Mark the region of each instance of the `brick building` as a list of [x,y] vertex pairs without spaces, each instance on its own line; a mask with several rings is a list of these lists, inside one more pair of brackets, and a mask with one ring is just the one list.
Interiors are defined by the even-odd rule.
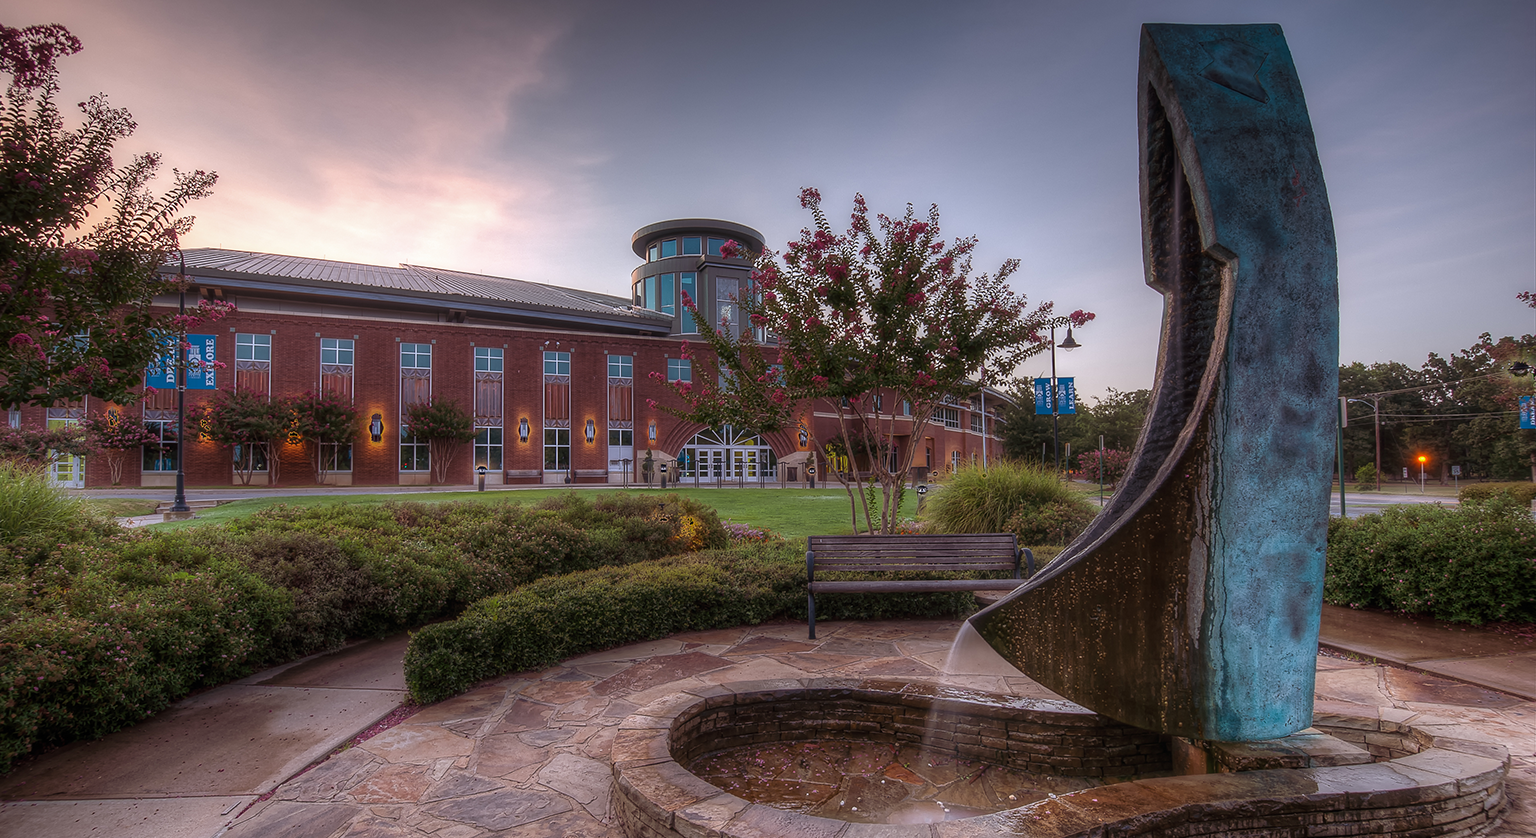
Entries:
[[[805,480],[811,454],[796,431],[758,434],[748,429],[706,428],[648,407],[648,399],[672,404],[675,397],[649,373],[690,380],[695,373],[680,351],[682,341],[697,331],[681,300],[685,293],[713,317],[743,328],[733,301],[746,287],[751,264],[719,255],[722,243],[732,239],[761,250],[763,237],[749,227],[721,220],[683,219],[649,225],[634,233],[631,246],[642,262],[632,273],[629,297],[412,265],[389,267],[219,249],[186,250],[187,272],[197,295],[234,302],[237,312],[189,339],[199,355],[224,364],[191,380],[185,397],[190,408],[219,387],[280,396],[323,390],[350,399],[361,415],[356,439],[327,450],[324,482],[346,485],[416,485],[431,481],[430,452],[402,421],[406,404],[430,398],[451,399],[474,412],[477,439],[453,462],[449,482],[472,483],[478,466],[487,467],[487,483],[643,483],[640,465],[650,458],[654,482],[666,463],[670,480],[701,483]],[[122,485],[173,486],[178,458],[184,455],[187,485],[213,486],[238,482],[233,463],[241,453],[205,440],[177,438],[175,388],[151,377],[158,391],[125,410],[159,431],[163,442],[127,459]],[[991,433],[991,409],[983,416],[980,393],[941,409],[925,433],[913,467],[941,467],[982,455],[982,425]],[[62,458],[52,466],[56,481],[67,486],[109,486],[108,468],[102,457]],[[311,452],[297,443],[278,446],[278,483],[303,486],[317,480]],[[66,424],[117,406],[90,403],[73,407],[11,411],[12,424]],[[836,416],[805,406],[803,421],[826,440],[836,435]],[[252,485],[267,484],[272,465],[258,459]],[[901,423],[904,405],[888,405]],[[988,390],[989,408],[1002,398]],[[997,454],[995,436],[985,443]]]

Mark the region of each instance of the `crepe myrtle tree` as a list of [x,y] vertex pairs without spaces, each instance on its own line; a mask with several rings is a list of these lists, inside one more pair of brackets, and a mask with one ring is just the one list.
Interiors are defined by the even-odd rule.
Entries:
[[476,439],[473,416],[461,408],[454,400],[433,398],[428,401],[409,405],[406,409],[406,423],[414,437],[428,441],[430,461],[434,480],[438,484],[446,483],[450,465],[463,445]]
[[337,460],[331,453],[351,443],[359,432],[359,411],[352,403],[331,394],[308,391],[293,400],[291,405],[294,419],[292,433],[308,446],[317,484],[323,483]]
[[269,399],[266,395],[222,388],[187,413],[191,431],[216,443],[233,449],[234,468],[243,485],[249,485],[254,472],[263,464],[267,465],[268,485],[276,486],[280,477],[277,445],[288,438],[294,427],[293,405],[289,399]]
[[89,448],[94,451],[101,451],[106,455],[112,485],[119,485],[127,452],[148,445],[158,444],[161,440],[158,433],[136,418],[127,417],[119,410],[110,410],[102,414],[90,414],[81,423]]
[[[770,432],[800,425],[798,413],[806,402],[837,416],[836,440],[868,440],[876,454],[865,462],[872,483],[879,485],[878,510],[866,499],[855,467],[833,473],[849,493],[856,528],[890,533],[898,523],[897,499],[919,445],[896,446],[897,434],[920,440],[935,411],[947,399],[968,397],[990,372],[1008,373],[1025,358],[1046,350],[1050,326],[1083,325],[1095,316],[1082,310],[1058,317],[1049,302],[1031,308],[1008,284],[1019,263],[1011,258],[994,273],[971,274],[976,238],[942,239],[936,205],[921,219],[909,203],[902,217],[872,216],[862,195],[856,195],[848,230],[835,233],[821,205],[820,192],[807,188],[799,198],[814,220],[783,252],[748,253],[737,242],[727,242],[721,254],[751,258],[755,264],[747,292],[736,301],[748,326],[738,333],[728,317],[714,323],[687,294],[682,298],[710,352],[699,355],[685,342],[683,353],[700,361],[704,372],[693,382],[667,382],[682,403],[660,408],[711,427],[729,423]],[[833,440],[817,440],[814,425],[804,424],[813,451]],[[912,416],[898,416],[895,405],[910,402]],[[889,400],[877,411],[876,396]]]
[[56,24],[15,28],[0,25],[0,70],[12,81],[0,97],[0,404],[50,406],[93,397],[124,405],[142,396],[143,374],[174,338],[190,327],[217,320],[233,309],[225,302],[202,302],[186,314],[153,310],[155,296],[177,290],[176,281],[158,273],[194,220],[178,215],[190,201],[209,195],[217,175],[205,171],[174,172],[172,186],[161,195],[149,188],[160,167],[160,155],[145,152],[118,166],[111,157],[115,143],[130,136],[137,127],[128,110],[111,107],[102,94],[78,104],[80,127],[69,128],[58,104],[57,59],[78,52],[82,45],[65,27]]

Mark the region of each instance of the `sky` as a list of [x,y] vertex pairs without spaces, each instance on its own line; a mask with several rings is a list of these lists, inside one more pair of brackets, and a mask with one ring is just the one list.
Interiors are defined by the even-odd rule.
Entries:
[[[723,218],[756,227],[778,249],[810,222],[796,200],[802,186],[817,186],[832,219],[845,218],[856,192],[887,215],[938,204],[946,236],[978,236],[977,271],[1021,259],[1013,286],[1031,302],[1096,312],[1098,319],[1074,335],[1083,348],[1056,355],[1059,375],[1074,376],[1083,397],[1152,386],[1162,297],[1145,286],[1140,243],[1135,89],[1141,23],[1280,23],[1305,91],[1332,206],[1339,251],[1342,361],[1420,363],[1470,347],[1480,336],[1536,334],[1536,313],[1514,297],[1536,287],[1536,2],[1373,0],[1279,2],[960,0],[946,2],[775,0],[771,3],[469,0],[0,0],[0,24],[62,23],[84,42],[84,51],[61,62],[64,103],[102,92],[135,115],[140,129],[120,150],[162,152],[167,167],[218,171],[216,194],[192,206],[197,225],[183,243],[387,265],[411,263],[629,295],[631,233],[650,222],[683,217]],[[1049,375],[1049,356],[1036,356],[1017,372]]]

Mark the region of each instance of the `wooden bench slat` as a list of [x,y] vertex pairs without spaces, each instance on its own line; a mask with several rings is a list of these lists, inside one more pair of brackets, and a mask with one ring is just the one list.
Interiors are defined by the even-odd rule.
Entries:
[[812,582],[810,588],[815,593],[877,593],[974,591],[978,590],[993,591],[1005,591],[1014,589],[1029,581],[1022,579],[1000,580],[877,580]]

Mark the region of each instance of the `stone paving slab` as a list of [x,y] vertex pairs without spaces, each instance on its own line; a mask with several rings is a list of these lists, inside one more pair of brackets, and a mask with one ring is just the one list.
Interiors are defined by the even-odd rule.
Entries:
[[1322,646],[1454,678],[1467,680],[1530,700],[1536,700],[1536,641],[1505,636],[1471,628],[1365,610],[1358,610],[1324,604],[1319,642]]
[[205,838],[215,835],[257,798],[253,796],[216,796],[137,800],[86,800],[9,802],[0,804],[0,835],[30,838],[82,838],[86,836],[106,838]]

